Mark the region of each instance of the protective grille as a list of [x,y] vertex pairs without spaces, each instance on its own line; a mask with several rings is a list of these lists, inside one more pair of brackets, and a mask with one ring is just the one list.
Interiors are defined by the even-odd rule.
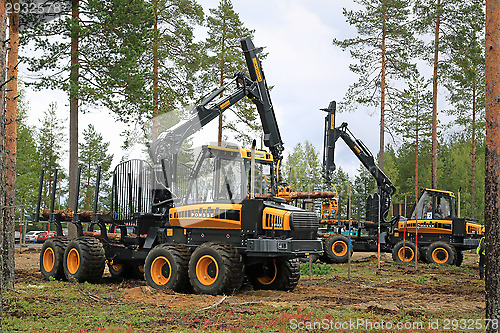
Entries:
[[147,162],[140,160],[131,160],[122,163],[117,166],[114,171],[113,178],[112,211],[116,214],[116,218],[126,223],[130,223],[134,213],[147,213],[151,212],[152,178],[152,170],[150,166]]
[[316,231],[319,226],[319,221],[316,215],[316,214],[309,212],[293,212],[291,215],[291,225],[293,229],[298,231],[301,230],[312,230]]

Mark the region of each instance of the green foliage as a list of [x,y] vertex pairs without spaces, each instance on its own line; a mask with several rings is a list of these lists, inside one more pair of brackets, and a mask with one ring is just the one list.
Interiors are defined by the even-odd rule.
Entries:
[[103,142],[103,138],[101,134],[96,131],[93,125],[89,125],[83,132],[83,136],[84,142],[79,144],[79,163],[81,167],[81,182],[83,186],[80,207],[84,210],[93,210],[95,191],[95,187],[97,179],[97,172],[99,165],[101,168],[101,176],[99,196],[99,201],[98,209],[101,210],[109,208],[109,201],[111,189],[110,182],[112,174],[110,168],[113,158],[113,154],[107,154],[109,146],[109,142]]
[[[471,149],[471,143],[466,134],[455,134],[440,142],[438,146],[438,189],[448,190],[454,192],[456,196],[461,189],[461,216],[472,216],[472,209],[470,204],[471,196],[471,159],[468,153]],[[408,204],[415,201],[415,147],[410,145],[401,145],[396,151],[392,146],[387,149],[386,155],[388,161],[393,160],[395,168],[389,167],[386,173],[396,187],[398,192],[393,197],[393,202],[403,203],[406,195]],[[477,145],[475,190],[477,194],[474,207],[475,217],[484,224],[484,141],[480,141]],[[419,156],[419,184],[418,195],[420,195],[420,188],[431,187],[431,175],[430,142],[424,142],[421,146]]]
[[[231,0],[220,0],[218,7],[210,10],[210,14],[207,20],[208,36],[203,45],[205,52],[203,59],[202,72],[200,77],[201,89],[201,94],[207,94],[206,88],[212,86],[221,86],[233,79],[235,73],[243,71],[246,72],[247,68],[241,49],[240,39],[244,37],[253,37],[254,31],[245,27],[238,14],[234,10]],[[227,112],[223,117],[223,129],[226,129],[233,133],[238,141],[250,146],[252,140],[256,138],[261,130],[260,122],[254,105],[250,100],[244,99],[230,109],[235,113],[236,118],[232,120],[228,117]],[[261,54],[260,57],[262,60],[266,56]]]
[[[66,140],[64,132],[63,120],[58,118],[56,114],[57,107],[57,103],[51,103],[48,108],[44,113],[44,118],[40,120],[40,126],[37,132],[37,143],[36,145],[39,158],[41,164],[41,168],[45,170],[44,183],[42,195],[42,207],[50,207],[50,193],[52,190],[51,183],[52,185],[55,170],[58,169],[58,178],[62,180],[66,178],[61,164],[62,158],[65,152],[64,147]],[[58,180],[59,186],[61,186],[61,182]],[[64,189],[62,189],[62,195],[64,195]],[[58,205],[56,201],[56,209]]]
[[319,158],[319,154],[316,150],[313,144],[306,140],[303,144],[299,143],[295,146],[292,153],[288,155],[284,164],[283,173],[285,178],[294,191],[312,191],[321,189],[323,186],[321,175],[321,164]]
[[[200,44],[194,42],[194,27],[203,23],[203,8],[194,0],[184,0],[180,1],[166,0],[152,0],[157,29],[153,31],[153,47],[144,53],[144,62],[152,65],[156,59],[158,66],[158,114],[162,114],[192,101],[198,78],[195,73],[200,67],[203,50]],[[149,89],[154,89],[152,80],[155,74],[145,77]],[[148,119],[154,116],[152,109],[147,112]]]
[[[317,262],[313,263],[311,263],[311,275],[314,276],[319,276],[328,275],[334,271],[334,268],[329,264]],[[309,264],[307,261],[306,263],[302,263],[300,267],[301,276],[308,276],[309,274]]]
[[[477,145],[476,156],[476,161],[475,190],[476,196],[474,205],[470,205],[471,199],[471,180],[472,179],[470,154],[463,152],[470,152],[471,148],[471,142],[463,135],[458,134],[452,136],[439,147],[440,149],[439,159],[442,163],[441,174],[438,179],[438,186],[444,189],[453,191],[457,196],[459,189],[461,189],[461,216],[473,216],[478,219],[480,223],[484,223],[484,192],[485,170],[484,162],[485,158],[484,141],[480,141]],[[471,212],[474,208],[474,214]]]
[[35,128],[25,123],[28,116],[28,106],[24,103],[22,91],[18,100],[17,136],[17,171],[16,192],[17,210],[16,214],[18,219],[23,214],[27,214],[31,215],[35,210],[38,194],[39,177],[41,170],[41,164],[40,157],[37,151],[36,130]]
[[[341,219],[348,219],[348,208],[349,192],[349,188],[351,185],[351,180],[348,174],[340,167],[338,167],[333,174],[332,182],[335,186],[339,196],[339,215]],[[352,195],[352,188],[351,190],[351,197],[354,203],[356,199]]]
[[[71,11],[45,24],[36,25],[33,29],[27,29],[22,32],[24,54],[29,54],[22,59],[26,64],[33,80],[27,83],[37,88],[60,89],[69,93],[71,89],[81,104],[105,106],[116,114],[121,120],[129,120],[142,112],[143,108],[150,109],[151,94],[145,82],[150,66],[141,61],[141,56],[151,43],[151,28],[153,24],[153,14],[149,4],[142,0],[89,0],[79,2],[80,20],[76,21],[71,18]],[[70,82],[70,40],[73,35],[79,38],[78,54],[72,54],[78,56],[78,76],[75,82]],[[35,52],[29,50],[42,51]]]
[[[456,21],[454,28],[447,37],[448,46],[447,50],[448,61],[442,64],[445,85],[449,93],[448,99],[454,108],[446,111],[454,117],[453,125],[458,125],[466,130],[470,135],[473,126],[484,135],[484,78],[485,63],[484,54],[484,29],[485,23],[484,0],[468,0],[457,3],[462,18]],[[472,120],[474,112],[475,121]]]
[[359,201],[359,213],[360,217],[364,217],[365,213],[365,204],[366,200],[369,195],[377,192],[377,185],[375,180],[371,174],[364,166],[360,165],[357,171],[352,189],[352,210],[353,218],[357,218],[358,212],[358,199]]
[[[338,46],[345,50],[349,49],[351,56],[356,62],[350,65],[349,69],[359,77],[358,81],[350,86],[344,98],[341,109],[353,110],[356,105],[360,104],[380,108],[381,76],[384,63],[386,80],[385,85],[385,103],[389,106],[386,111],[391,111],[392,96],[396,93],[395,85],[397,81],[413,71],[414,67],[411,60],[417,52],[419,43],[414,37],[411,30],[411,26],[407,24],[410,12],[408,0],[379,0],[375,1],[363,0],[355,0],[362,9],[355,11],[344,9],[344,15],[348,23],[356,28],[358,32],[357,37],[340,40],[334,39],[333,44]],[[382,51],[383,45],[385,45],[384,54]],[[390,128],[387,123],[386,128]]]

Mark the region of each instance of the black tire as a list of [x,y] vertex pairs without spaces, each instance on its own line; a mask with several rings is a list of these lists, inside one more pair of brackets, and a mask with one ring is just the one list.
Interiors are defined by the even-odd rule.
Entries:
[[190,287],[188,275],[188,266],[190,255],[189,250],[184,246],[176,244],[160,244],[151,250],[146,258],[144,268],[144,275],[147,284],[153,288],[163,290],[168,288],[173,290],[176,292],[186,292],[190,290]]
[[[344,263],[348,261],[348,238],[344,236],[340,235],[336,235],[323,239],[323,249],[324,253],[320,258],[320,260],[326,263]],[[351,243],[351,256],[352,254],[352,245]]]
[[244,278],[242,257],[233,246],[225,243],[209,242],[198,247],[193,253],[189,262],[189,278],[195,292],[202,294],[208,294],[213,295],[222,294],[229,295],[234,293],[241,288]]
[[135,279],[144,280],[145,280],[145,271],[144,264],[141,264],[137,265],[132,265],[131,270],[132,268],[133,275]]
[[52,279],[60,280],[65,278],[64,270],[63,265],[65,249],[69,242],[67,238],[63,237],[54,237],[46,240],[43,245],[40,254],[40,270],[45,279],[49,280]]
[[107,264],[110,274],[113,279],[144,279],[144,272],[140,271],[137,264],[112,262]]
[[429,264],[448,265],[452,265],[456,262],[457,254],[456,249],[451,245],[442,241],[438,241],[431,244],[428,248],[426,254],[427,261]]
[[426,248],[422,248],[418,247],[420,248],[419,259],[422,263],[427,263],[426,252],[427,249]]
[[270,259],[263,262],[258,269],[252,269],[252,271],[249,275],[249,279],[252,285],[255,290],[275,290],[290,291],[294,290],[298,283],[300,278],[300,263],[298,259],[292,259],[279,258],[275,259]]
[[101,243],[95,238],[83,236],[85,237],[79,237],[69,242],[66,248],[64,255],[63,267],[66,278],[70,281],[75,280],[79,282],[85,282],[85,281],[93,283],[98,282],[102,276],[105,266],[105,257],[104,250]]
[[463,253],[462,251],[457,250],[457,255],[455,263],[455,266],[460,267],[462,265],[463,261],[464,258]]
[[417,250],[414,243],[407,241],[400,241],[393,247],[392,254],[393,261],[397,263],[406,263],[415,261],[415,254],[417,257],[417,262],[420,257],[420,250]]

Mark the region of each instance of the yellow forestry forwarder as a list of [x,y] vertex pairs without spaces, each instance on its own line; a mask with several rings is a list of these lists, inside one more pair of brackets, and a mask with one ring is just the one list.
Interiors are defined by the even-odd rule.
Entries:
[[[95,200],[92,221],[84,232],[78,212],[74,214],[72,222],[77,226],[79,237],[71,240],[63,237],[60,217],[54,210],[55,186],[53,191],[50,220],[57,225],[58,236],[45,242],[40,255],[40,269],[45,278],[96,282],[101,278],[106,262],[113,277],[130,275],[142,270],[149,286],[158,289],[169,288],[179,292],[193,291],[203,294],[232,294],[240,288],[246,276],[255,289],[294,290],[300,278],[299,258],[323,253],[321,241],[317,239],[318,219],[315,214],[286,204],[284,199],[275,197],[279,172],[274,166],[282,159],[283,145],[277,125],[262,67],[251,39],[245,37],[240,41],[251,78],[237,72],[234,82],[236,86],[227,97],[218,98],[229,84],[212,92],[194,109],[187,119],[164,122],[155,118],[151,129],[157,139],[148,147],[152,163],[141,160],[132,160],[117,165],[113,175],[111,211],[107,214],[98,214]],[[194,163],[182,163],[182,142],[245,96],[251,99],[258,109],[264,130],[264,142],[271,152],[259,151],[247,150],[232,145],[216,146],[204,145]],[[108,233],[107,226],[112,230],[118,229],[118,233]],[[97,181],[95,199],[100,190]],[[34,219],[40,219],[38,209]]]
[[[396,191],[390,180],[376,164],[372,154],[360,139],[355,138],[345,123],[335,128],[335,118],[336,104],[333,100],[327,109],[321,109],[327,112],[325,119],[325,134],[323,164],[323,175],[328,185],[331,186],[332,174],[335,169],[334,156],[336,141],[341,138],[377,182],[378,192],[368,197],[366,204],[366,221],[356,222],[350,251],[367,252],[377,251],[380,242],[381,251],[391,252],[394,262],[408,262],[417,259],[429,263],[460,266],[463,260],[462,251],[476,248],[484,232],[484,226],[467,218],[458,218],[456,211],[455,196],[452,192],[432,189],[424,189],[409,220],[399,216],[388,218],[392,196]],[[328,222],[328,232],[320,234],[324,241],[324,253],[319,259],[331,263],[341,263],[348,261],[348,239],[344,234],[347,228],[345,222],[333,220],[338,212],[338,201],[331,198],[323,201],[321,223]],[[378,226],[380,220],[380,234]]]

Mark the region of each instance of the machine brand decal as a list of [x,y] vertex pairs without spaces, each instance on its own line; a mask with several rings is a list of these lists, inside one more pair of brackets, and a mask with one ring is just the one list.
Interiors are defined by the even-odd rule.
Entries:
[[333,113],[331,116],[331,130],[334,130],[335,128],[335,116]]
[[226,108],[230,105],[230,101],[229,100],[225,102],[220,106],[221,109],[225,109]]
[[261,82],[262,81],[262,77],[260,71],[257,60],[256,58],[252,58],[252,59],[256,73],[258,82]]
[[360,154],[360,149],[356,146],[354,146],[354,147],[358,154],[359,152]]

